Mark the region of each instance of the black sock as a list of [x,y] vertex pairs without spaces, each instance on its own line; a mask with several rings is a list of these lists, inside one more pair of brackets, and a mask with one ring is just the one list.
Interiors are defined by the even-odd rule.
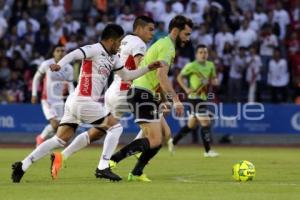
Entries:
[[211,134],[211,130],[210,126],[206,127],[202,127],[201,130],[201,135],[204,147],[206,152],[208,152],[210,150]]
[[183,127],[182,127],[178,133],[177,133],[173,139],[173,144],[176,145],[179,141],[180,140],[189,133],[192,129],[190,129],[187,125]]
[[150,149],[145,152],[142,153],[136,165],[132,171],[133,176],[134,175],[138,175],[139,176],[143,174],[143,170],[148,163],[159,151],[161,147],[161,145],[158,147]]
[[138,152],[144,152],[150,149],[150,144],[148,139],[146,138],[140,138],[142,139],[137,139],[133,141],[127,145],[125,146],[117,152],[111,157],[111,161],[112,160],[116,162],[119,162],[125,158],[130,156]]

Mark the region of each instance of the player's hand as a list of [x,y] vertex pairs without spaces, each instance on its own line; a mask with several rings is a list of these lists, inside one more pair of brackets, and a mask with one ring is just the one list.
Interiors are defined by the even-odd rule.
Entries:
[[190,94],[195,91],[192,90],[192,89],[188,88],[185,90],[186,94]]
[[161,103],[160,107],[161,111],[165,117],[166,116],[171,112],[171,104],[168,102],[164,102],[162,103]]
[[32,104],[36,104],[37,102],[37,97],[36,96],[32,96],[31,98],[31,102]]
[[150,63],[148,66],[149,71],[151,71],[162,67],[163,66],[161,61],[157,61]]
[[61,66],[56,64],[51,64],[50,67],[51,71],[59,71],[61,68]]
[[183,104],[179,101],[175,102],[174,101],[174,106],[177,118],[178,117],[182,117],[184,114],[184,108]]

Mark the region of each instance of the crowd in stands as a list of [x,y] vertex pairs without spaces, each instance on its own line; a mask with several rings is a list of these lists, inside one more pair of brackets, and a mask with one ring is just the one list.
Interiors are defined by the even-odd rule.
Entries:
[[[191,18],[195,24],[190,43],[185,48],[179,48],[170,76],[177,91],[182,92],[176,81],[176,76],[186,63],[192,61],[195,57],[194,49],[199,44],[205,44],[209,48],[210,60],[214,61],[220,83],[220,87],[210,89],[217,95],[215,100],[225,102],[258,102],[281,103],[300,103],[300,0],[161,0],[55,0],[0,0],[0,103],[13,103],[30,102],[32,77],[42,61],[50,57],[49,50],[58,43],[63,43],[68,52],[81,46],[98,42],[102,31],[107,23],[119,23],[126,32],[131,32],[133,22],[136,16],[143,15],[151,15],[157,23],[156,29],[152,43],[168,34],[168,24],[174,16],[180,14]],[[75,63],[75,78],[80,68],[80,63]]]

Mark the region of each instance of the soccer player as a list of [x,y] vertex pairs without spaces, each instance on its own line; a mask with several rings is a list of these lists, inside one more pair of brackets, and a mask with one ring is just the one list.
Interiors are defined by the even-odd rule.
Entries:
[[37,92],[39,84],[43,77],[43,87],[41,101],[42,109],[46,119],[50,122],[43,130],[41,134],[36,137],[36,146],[40,145],[43,141],[54,135],[59,125],[59,121],[63,115],[64,103],[64,92],[65,86],[67,86],[69,94],[74,91],[73,80],[73,67],[69,64],[62,66],[62,70],[58,72],[52,72],[49,67],[52,64],[56,63],[64,56],[65,52],[63,45],[56,45],[53,49],[52,53],[53,57],[41,63],[41,64],[34,76],[32,84],[32,96],[31,100],[32,104],[36,104],[38,99],[37,98]]
[[[107,129],[113,129],[118,122],[99,101],[104,88],[107,83],[107,80],[111,72],[114,71],[124,80],[132,80],[150,71],[159,68],[162,64],[157,61],[136,70],[130,71],[123,67],[119,58],[116,54],[119,48],[122,37],[123,39],[124,31],[121,26],[114,24],[109,24],[103,30],[100,42],[82,47],[71,52],[65,56],[56,64],[53,64],[49,67],[54,71],[59,71],[61,67],[76,60],[82,60],[82,65],[79,77],[79,83],[76,88],[74,93],[68,97],[65,106],[64,115],[60,123],[57,134],[40,145],[21,162],[15,162],[12,166],[13,171],[11,177],[13,182],[19,182],[28,168],[35,162],[50,153],[53,149],[65,146],[66,142],[69,141],[74,134],[76,129],[80,123],[90,124],[94,126],[88,130],[88,135],[97,135],[101,137]],[[111,172],[108,167],[107,174],[110,179],[117,180],[122,179]],[[82,143],[87,143],[89,138],[82,138]]]
[[137,139],[125,146],[111,157],[111,163],[116,164],[125,158],[138,152],[142,152],[142,153],[138,160],[136,165],[132,171],[128,176],[128,181],[143,181],[147,182],[151,181],[142,171],[151,158],[155,156],[161,147],[162,139],[162,124],[159,115],[159,97],[158,95],[160,92],[164,94],[173,101],[177,117],[178,116],[183,116],[184,108],[173,88],[171,83],[168,78],[168,73],[175,56],[175,48],[177,44],[182,46],[189,41],[193,24],[191,20],[183,16],[178,15],[172,19],[169,25],[169,35],[157,41],[149,48],[142,61],[141,67],[145,66],[155,60],[162,60],[163,62],[162,68],[153,71],[133,81],[132,86],[128,93],[128,101],[135,116],[137,122],[145,135],[145,138]]
[[[194,129],[200,124],[201,128],[201,135],[203,142],[205,150],[204,157],[215,157],[220,155],[212,150],[210,144],[211,140],[211,119],[207,109],[205,103],[208,99],[208,88],[209,84],[216,86],[218,86],[218,80],[216,77],[216,71],[214,63],[208,60],[208,50],[205,45],[199,44],[196,49],[196,60],[192,62],[185,65],[178,76],[177,79],[178,82],[183,89],[188,95],[188,101],[190,105],[191,110],[188,122],[188,124],[182,128],[179,132],[173,139],[173,144],[175,145],[186,135]],[[187,78],[189,82],[189,87],[184,83],[184,78]]]

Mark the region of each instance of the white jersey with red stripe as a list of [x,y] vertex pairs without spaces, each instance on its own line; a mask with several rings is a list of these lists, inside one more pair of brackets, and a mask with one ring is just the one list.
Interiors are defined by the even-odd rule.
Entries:
[[[120,51],[119,56],[123,65],[129,70],[134,70],[138,67],[135,65],[134,58],[135,56],[140,55],[144,56],[146,52],[147,47],[144,41],[139,37],[135,35],[127,35],[122,39],[120,47]],[[115,91],[128,91],[131,85],[131,81],[122,81],[122,80],[118,75],[114,75],[114,80],[110,87],[114,88]]]
[[67,85],[67,82],[69,82],[73,81],[73,67],[69,64],[62,66],[61,70],[57,72],[55,72],[51,71],[49,66],[56,63],[53,57],[50,59],[46,60],[42,63],[38,69],[37,73],[41,73],[39,74],[44,75],[43,83],[42,100],[46,101],[49,103],[55,103],[63,101],[63,94],[64,90]]
[[[114,75],[114,80],[110,86],[107,90],[105,94],[105,105],[115,117],[122,117],[124,113],[129,112],[127,101],[127,93],[131,86],[132,81],[122,81],[119,75]],[[147,47],[144,41],[140,37],[133,35],[126,35],[121,42],[120,50],[120,54],[119,54],[121,61],[125,67],[129,70],[134,70],[138,67],[135,65],[134,58],[135,56],[140,55],[144,56]]]
[[86,46],[79,48],[84,55],[84,60],[82,61],[82,65],[79,77],[79,82],[76,88],[74,93],[78,98],[87,99],[91,99],[94,101],[98,101],[101,99],[101,95],[105,86],[106,86],[108,78],[112,71],[116,71],[122,69],[123,65],[120,59],[117,55],[110,55],[105,48],[101,43],[94,43],[96,44]]

